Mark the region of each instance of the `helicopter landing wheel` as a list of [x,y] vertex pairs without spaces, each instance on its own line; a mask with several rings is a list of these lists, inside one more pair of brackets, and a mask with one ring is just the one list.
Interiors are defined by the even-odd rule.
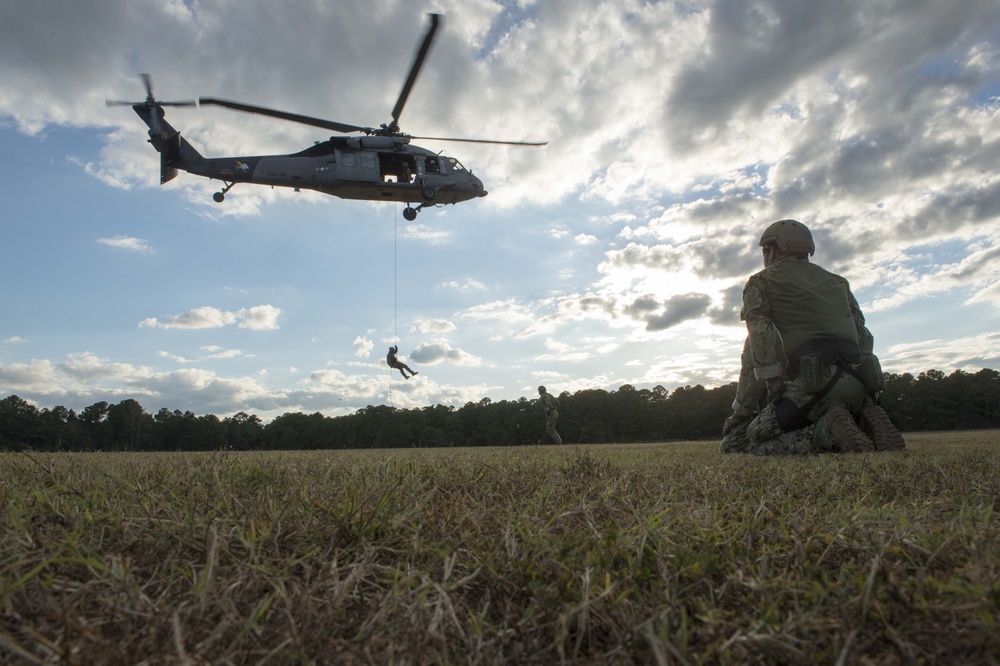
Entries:
[[416,219],[417,215],[417,210],[413,208],[408,206],[403,211],[403,217],[408,221],[412,221]]
[[426,201],[433,201],[436,196],[436,190],[432,187],[423,187],[421,190],[421,194],[422,198]]
[[229,183],[219,192],[213,194],[213,200],[218,203],[222,203],[225,199],[225,195],[235,184],[235,182]]

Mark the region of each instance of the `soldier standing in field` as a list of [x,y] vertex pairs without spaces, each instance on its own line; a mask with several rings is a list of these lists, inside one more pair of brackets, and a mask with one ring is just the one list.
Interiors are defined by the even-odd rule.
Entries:
[[741,319],[746,322],[748,333],[741,359],[741,371],[732,413],[723,426],[722,453],[782,454],[903,449],[906,442],[876,401],[877,394],[885,387],[877,357],[873,353],[873,338],[847,280],[808,261],[816,248],[808,228],[796,220],[782,220],[767,227],[760,240],[765,269],[751,276],[744,289]]
[[546,422],[546,431],[552,438],[556,444],[562,444],[561,438],[555,427],[558,420],[558,403],[556,399],[548,393],[545,386],[538,386],[539,399],[544,411]]

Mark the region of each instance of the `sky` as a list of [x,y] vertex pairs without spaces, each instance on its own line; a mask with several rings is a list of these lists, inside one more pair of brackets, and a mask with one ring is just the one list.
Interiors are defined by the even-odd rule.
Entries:
[[[1000,8],[996,0],[686,0],[664,1],[367,0],[350,2],[242,0],[0,0],[0,313],[0,396],[17,395],[42,409],[135,399],[151,414],[163,408],[225,417],[241,411],[269,420],[286,412],[344,415],[371,404],[407,408],[536,397],[540,383],[556,394],[587,389],[714,387],[736,381],[745,328],[738,318],[743,284],[762,265],[756,241],[769,222],[792,217],[811,227],[818,247],[813,261],[847,278],[865,313],[884,369],[894,373],[1000,368]],[[146,95],[139,73],[150,73],[157,99],[218,97],[366,127],[387,122],[428,22],[428,11],[444,15],[436,39],[400,118],[401,129],[415,135],[549,142],[544,148],[413,141],[458,159],[484,181],[488,197],[423,211],[407,223],[400,204],[347,201],[323,194],[239,184],[217,205],[218,182],[183,173],[163,187],[146,127],[129,106],[106,107],[105,99],[141,101]],[[216,107],[167,108],[167,119],[205,156],[290,154],[329,138],[330,131]],[[418,376],[405,380],[383,360],[392,341]]]

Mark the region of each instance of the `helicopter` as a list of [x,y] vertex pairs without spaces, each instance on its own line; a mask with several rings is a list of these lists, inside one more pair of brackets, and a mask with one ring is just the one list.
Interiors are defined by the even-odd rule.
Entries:
[[[160,154],[160,185],[175,178],[179,170],[223,182],[224,188],[212,195],[215,202],[222,203],[227,193],[238,183],[243,183],[312,190],[351,200],[390,201],[405,203],[404,218],[411,222],[424,207],[457,203],[488,195],[483,182],[455,158],[412,144],[410,139],[543,147],[548,142],[525,142],[443,137],[411,136],[400,131],[399,118],[430,48],[441,19],[439,14],[430,14],[430,25],[414,58],[409,73],[391,114],[392,120],[375,128],[359,126],[210,97],[186,101],[160,101],[154,97],[150,74],[141,74],[147,93],[146,100],[138,102],[106,100],[107,106],[130,105],[149,128],[149,142]],[[291,121],[347,134],[359,133],[365,136],[334,136],[294,154],[205,158],[166,121],[164,107],[208,106],[212,105]]]

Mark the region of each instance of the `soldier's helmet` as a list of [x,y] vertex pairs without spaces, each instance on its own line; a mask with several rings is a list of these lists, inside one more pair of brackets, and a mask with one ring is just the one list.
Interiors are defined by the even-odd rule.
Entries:
[[545,393],[546,391],[546,387],[544,386],[539,386],[538,389],[539,393]]
[[777,245],[780,254],[804,254],[813,255],[815,251],[815,245],[811,233],[807,227],[796,220],[786,219],[774,223],[767,227],[760,238],[759,244],[762,248],[771,245]]

